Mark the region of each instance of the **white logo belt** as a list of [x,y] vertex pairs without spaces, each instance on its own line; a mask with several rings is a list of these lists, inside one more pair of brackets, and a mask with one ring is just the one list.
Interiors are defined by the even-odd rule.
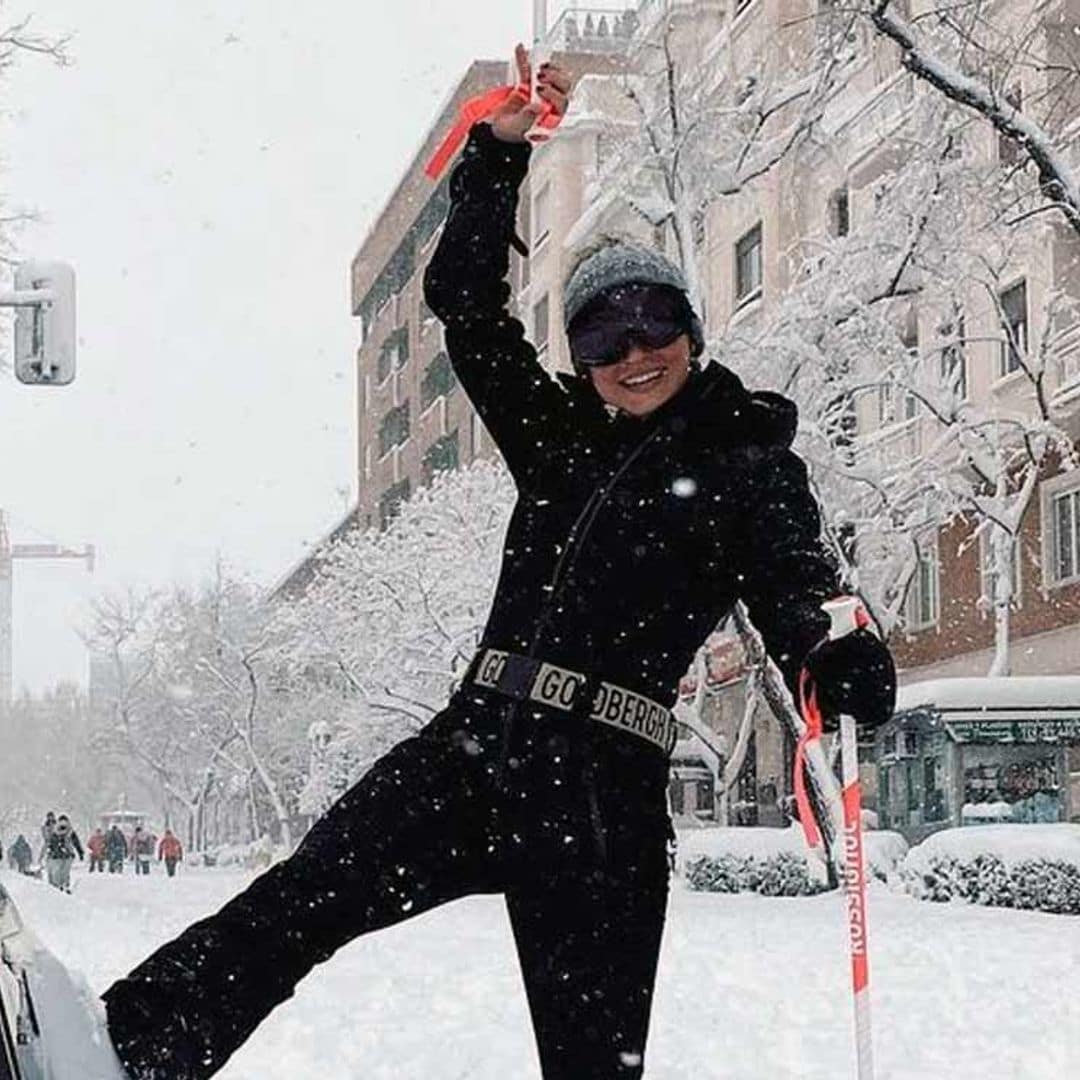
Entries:
[[[574,711],[579,692],[587,681],[587,675],[536,659],[495,649],[485,649],[474,666],[473,682],[520,700],[527,699],[568,712]],[[590,719],[642,738],[670,755],[677,739],[678,725],[670,710],[644,695],[602,680],[597,686],[589,712]]]

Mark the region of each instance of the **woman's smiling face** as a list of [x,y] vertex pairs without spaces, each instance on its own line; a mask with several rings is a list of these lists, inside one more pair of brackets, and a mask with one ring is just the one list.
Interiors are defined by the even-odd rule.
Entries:
[[597,392],[605,402],[632,416],[644,417],[663,405],[682,389],[688,378],[690,370],[691,342],[688,334],[681,334],[667,345],[659,348],[644,348],[635,344],[623,358],[612,364],[589,366],[588,373]]

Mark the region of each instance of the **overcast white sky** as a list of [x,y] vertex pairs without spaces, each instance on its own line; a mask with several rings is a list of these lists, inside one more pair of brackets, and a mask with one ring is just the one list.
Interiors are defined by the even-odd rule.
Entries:
[[18,238],[21,255],[69,260],[77,270],[80,349],[76,384],[65,389],[26,388],[0,371],[0,506],[11,514],[14,539],[97,545],[98,567],[93,579],[76,563],[15,564],[15,681],[36,690],[61,678],[85,679],[85,658],[73,628],[93,587],[199,578],[220,551],[233,567],[271,582],[338,518],[354,494],[354,329],[348,306],[348,263],[450,88],[472,58],[509,56],[515,41],[530,37],[531,1],[313,0],[304,5],[266,0],[88,3],[84,0],[7,1],[0,9],[3,23],[33,10],[38,31],[72,35],[70,68],[28,57],[0,87],[0,188],[8,207],[36,208],[42,218]]

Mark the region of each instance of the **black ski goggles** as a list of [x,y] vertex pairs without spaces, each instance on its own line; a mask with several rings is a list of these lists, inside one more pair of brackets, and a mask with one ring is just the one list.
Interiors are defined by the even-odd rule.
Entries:
[[567,330],[571,354],[576,363],[587,366],[601,366],[615,363],[624,358],[635,344],[648,349],[658,349],[667,346],[682,334],[690,332],[692,315],[688,300],[679,290],[665,285],[631,283],[609,289],[592,301],[573,318]]

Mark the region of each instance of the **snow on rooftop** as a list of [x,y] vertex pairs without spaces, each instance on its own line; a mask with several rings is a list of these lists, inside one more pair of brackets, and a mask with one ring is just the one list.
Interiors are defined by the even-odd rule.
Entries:
[[1011,677],[986,677],[944,678],[909,684],[899,688],[896,707],[897,713],[923,706],[932,706],[941,710],[974,709],[988,710],[1025,708],[1038,709],[1054,708],[1080,710],[1080,676],[1015,676]]

